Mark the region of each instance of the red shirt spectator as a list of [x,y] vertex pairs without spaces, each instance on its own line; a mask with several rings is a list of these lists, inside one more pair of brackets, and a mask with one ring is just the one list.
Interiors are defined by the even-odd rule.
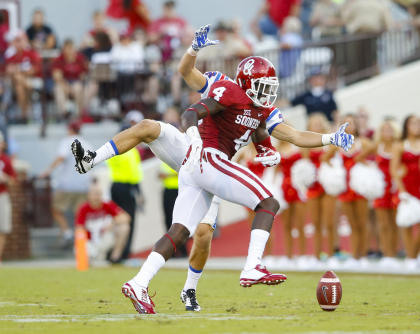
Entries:
[[88,232],[88,238],[91,239],[92,234],[97,234],[94,232],[99,232],[110,224],[111,220],[123,211],[119,206],[112,201],[107,202],[103,202],[101,206],[97,208],[93,208],[89,202],[87,202],[80,207],[77,214],[76,221],[76,225],[85,227]]
[[80,53],[76,53],[74,60],[67,59],[63,53],[58,57],[54,60],[52,66],[52,70],[60,70],[63,76],[66,80],[71,81],[80,80],[83,74],[87,72],[88,68],[86,58]]
[[140,28],[145,30],[148,28],[150,21],[149,14],[147,9],[141,0],[109,0],[108,8],[106,10],[106,15],[115,19],[125,19],[129,22],[128,33],[132,33],[136,28]]
[[40,72],[41,66],[41,58],[35,50],[28,48],[24,49],[18,50],[10,56],[6,58],[6,66],[15,65],[19,66],[20,71],[24,72],[33,71],[33,75],[39,76],[41,71]]
[[296,7],[300,5],[300,0],[267,0],[268,10],[269,15],[271,19],[275,22],[278,27],[281,27],[285,18],[291,15],[295,15],[294,11]]
[[1,180],[1,176],[3,173],[10,177],[15,177],[16,175],[10,159],[8,155],[7,156],[4,152],[0,152],[0,193],[3,193],[7,191],[7,183],[2,183]]

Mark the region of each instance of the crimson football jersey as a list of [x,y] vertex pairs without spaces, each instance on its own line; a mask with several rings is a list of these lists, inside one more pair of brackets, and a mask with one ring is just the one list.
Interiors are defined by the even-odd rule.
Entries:
[[266,120],[274,108],[263,108],[254,106],[253,102],[237,84],[231,81],[221,80],[214,83],[211,87],[208,97],[215,100],[226,108],[214,115],[207,115],[199,124],[199,129],[204,148],[214,148],[227,154],[229,159],[242,147],[250,142],[252,133],[258,128],[260,124]]

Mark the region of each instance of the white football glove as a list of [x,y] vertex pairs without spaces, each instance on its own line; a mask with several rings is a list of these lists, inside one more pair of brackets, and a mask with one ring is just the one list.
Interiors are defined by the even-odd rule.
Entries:
[[330,144],[339,147],[343,148],[346,152],[350,150],[354,142],[354,136],[345,132],[345,130],[349,124],[345,123],[338,128],[340,129],[336,132],[331,134],[326,134],[322,135],[322,141],[323,145],[327,145]]
[[195,32],[195,34],[194,39],[193,39],[191,47],[195,52],[197,52],[201,49],[211,45],[215,45],[219,43],[219,41],[217,40],[212,40],[208,39],[208,34],[210,30],[210,25],[206,25],[201,27]]
[[259,162],[265,167],[271,167],[276,165],[280,163],[281,159],[281,157],[280,153],[269,148],[265,147],[261,145],[258,145],[257,149],[258,153],[255,159],[254,160],[255,162]]
[[197,127],[195,126],[190,126],[186,131],[187,136],[190,138],[190,147],[186,157],[183,163],[184,169],[188,171],[192,171],[195,166],[199,163],[201,172],[202,172],[202,157],[203,143]]

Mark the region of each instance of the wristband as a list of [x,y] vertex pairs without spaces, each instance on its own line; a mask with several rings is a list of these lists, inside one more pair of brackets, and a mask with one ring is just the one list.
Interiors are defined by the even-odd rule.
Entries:
[[331,144],[331,140],[332,134],[323,134],[322,137],[322,145],[324,146],[329,145]]
[[258,153],[259,151],[258,146],[260,145],[267,148],[272,149],[270,150],[276,151],[276,150],[272,145],[271,141],[271,137],[269,136],[268,135],[265,139],[257,143],[254,143],[255,148],[256,147]]
[[195,57],[197,56],[198,52],[196,51],[190,46],[187,50],[187,53],[192,56]]

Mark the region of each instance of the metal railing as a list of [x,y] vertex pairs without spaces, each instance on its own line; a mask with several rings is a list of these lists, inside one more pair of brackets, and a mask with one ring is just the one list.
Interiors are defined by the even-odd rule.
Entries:
[[[400,65],[420,58],[419,39],[418,32],[411,27],[378,34],[364,35],[348,35],[335,38],[316,41],[307,41],[302,47],[291,49],[283,49],[279,48],[258,54],[271,60],[276,67],[280,80],[279,97],[290,99],[307,89],[307,78],[314,70],[321,71],[329,76],[332,88],[347,85],[373,76]],[[216,70],[226,72],[229,76],[234,76],[239,59],[216,59],[199,63],[201,70]]]

